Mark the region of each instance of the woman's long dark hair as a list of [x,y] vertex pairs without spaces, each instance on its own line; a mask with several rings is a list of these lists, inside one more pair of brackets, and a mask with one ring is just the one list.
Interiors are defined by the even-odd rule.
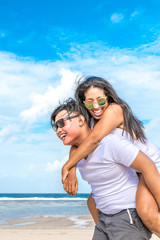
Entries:
[[104,90],[104,92],[108,99],[108,103],[111,104],[111,103],[115,103],[121,106],[123,111],[124,119],[124,129],[129,133],[133,140],[135,133],[136,138],[141,140],[141,142],[145,142],[146,138],[143,130],[143,126],[141,122],[134,116],[131,109],[126,102],[119,98],[115,91],[109,82],[102,78],[94,76],[90,76],[92,77],[86,77],[81,83],[81,78],[78,82],[78,86],[75,93],[75,97],[77,101],[79,104],[80,105],[84,107],[85,95],[85,93],[91,86],[99,88]]

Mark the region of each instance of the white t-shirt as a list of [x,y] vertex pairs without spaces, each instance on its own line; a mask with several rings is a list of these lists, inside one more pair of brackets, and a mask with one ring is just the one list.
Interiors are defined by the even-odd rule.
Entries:
[[[152,160],[155,164],[160,174],[160,148],[159,148],[150,141],[147,138],[145,143],[144,143],[139,140],[135,140],[131,138],[130,134],[124,130],[119,128],[115,128],[112,132],[113,133],[130,141],[136,146]],[[93,129],[94,125],[94,120],[92,117],[90,124],[91,129]]]
[[139,140],[133,140],[128,132],[121,130],[123,129],[117,128],[112,131],[112,133],[113,133],[119,136],[129,140],[130,141],[136,146],[152,160],[155,164],[159,172],[160,172],[160,148],[159,148],[150,141],[147,138],[145,143],[144,143]]
[[78,167],[82,178],[86,181],[91,185],[93,197],[95,200],[97,209],[106,214],[114,214],[124,209],[131,208],[135,208],[135,197],[138,183],[138,179],[137,175],[135,171],[129,167],[135,159],[139,151],[139,149],[128,140],[116,135],[116,133],[111,133],[102,139],[99,145],[93,152],[88,155],[87,159],[83,159],[78,163]]

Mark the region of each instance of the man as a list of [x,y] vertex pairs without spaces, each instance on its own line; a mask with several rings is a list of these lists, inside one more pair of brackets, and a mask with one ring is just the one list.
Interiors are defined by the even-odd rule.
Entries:
[[[138,216],[135,207],[135,199],[138,182],[138,178],[135,170],[139,171],[142,173],[149,188],[156,200],[158,205],[160,206],[160,176],[153,162],[136,147],[130,142],[113,133],[112,133],[103,138],[99,145],[87,158],[80,161],[78,165],[82,178],[91,185],[93,197],[96,203],[96,207],[100,210],[99,215],[99,221],[95,228],[93,240],[126,240],[130,239],[131,240],[150,239],[151,233],[144,225]],[[51,119],[53,128],[55,129],[58,137],[62,140],[64,145],[79,146],[87,137],[91,131],[87,123],[88,116],[84,109],[81,109],[74,100],[70,100],[58,107],[52,114]]]

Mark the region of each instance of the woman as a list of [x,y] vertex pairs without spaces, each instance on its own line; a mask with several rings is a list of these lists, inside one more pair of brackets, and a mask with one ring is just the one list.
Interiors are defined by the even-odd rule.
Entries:
[[[87,108],[90,115],[90,125],[93,130],[87,139],[80,145],[78,149],[75,147],[71,149],[70,158],[64,166],[62,171],[63,175],[63,182],[69,169],[75,165],[78,161],[85,157],[97,147],[102,138],[114,130],[119,135],[123,137],[128,138],[142,151],[155,162],[156,165],[160,172],[160,150],[149,141],[146,138],[143,131],[143,127],[140,121],[133,115],[131,110],[129,106],[123,100],[119,98],[114,90],[110,84],[105,80],[101,78],[97,77],[88,77],[81,83],[77,87],[75,95],[76,99],[81,106],[85,106]],[[139,186],[137,192],[136,202],[137,206],[136,207],[139,215],[143,221],[146,226],[153,232],[160,236],[160,214],[158,210],[158,205],[146,186],[143,178],[140,173],[140,177]],[[95,207],[95,203],[91,195],[88,200],[88,207],[96,223],[97,223],[98,219],[98,211]],[[75,176],[75,168],[70,171],[69,178],[74,180]],[[68,192],[72,192],[72,189],[68,189],[67,183],[65,187]]]

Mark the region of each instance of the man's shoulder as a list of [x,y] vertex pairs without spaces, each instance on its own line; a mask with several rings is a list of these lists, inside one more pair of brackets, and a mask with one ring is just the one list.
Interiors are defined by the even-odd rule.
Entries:
[[126,147],[127,145],[129,146],[130,144],[130,146],[134,144],[132,143],[127,139],[122,136],[118,135],[117,134],[113,132],[114,133],[111,133],[106,136],[101,140],[100,145],[111,150],[116,151],[120,148]]
[[115,141],[113,142],[117,141],[117,142],[121,140],[122,138],[122,137],[115,134],[115,133],[111,133],[109,134],[102,139],[100,143],[103,144],[109,143]]

